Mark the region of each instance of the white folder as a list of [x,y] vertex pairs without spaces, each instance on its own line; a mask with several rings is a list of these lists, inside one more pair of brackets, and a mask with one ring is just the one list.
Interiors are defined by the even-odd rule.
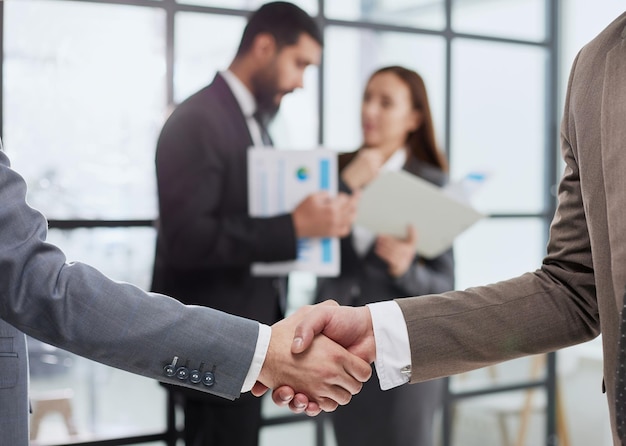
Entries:
[[[297,150],[286,150],[255,148],[249,148],[248,153],[248,191],[249,195],[248,206],[250,215],[256,217],[269,217],[292,212],[302,199],[314,192],[326,191],[332,196],[337,195],[337,153],[327,149]],[[338,276],[340,268],[340,253],[338,238],[324,237],[326,238],[301,238],[297,240],[297,257],[294,261],[253,263],[251,273],[256,276],[285,275],[293,271],[308,271],[320,276]]]
[[382,173],[364,189],[359,205],[355,223],[364,227],[377,234],[386,234],[405,238],[407,234],[407,227],[410,223],[415,227],[418,237],[416,252],[427,258],[433,258],[441,254],[451,247],[456,236],[485,216],[469,205],[446,194],[444,190],[416,176],[404,171],[394,171]]

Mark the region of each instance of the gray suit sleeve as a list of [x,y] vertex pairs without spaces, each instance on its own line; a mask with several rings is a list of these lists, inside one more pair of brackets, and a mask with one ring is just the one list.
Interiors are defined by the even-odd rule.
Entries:
[[[184,306],[176,300],[162,295],[146,293],[133,285],[112,281],[87,264],[67,263],[64,254],[56,247],[46,242],[47,223],[41,214],[29,207],[25,200],[26,186],[22,178],[10,168],[8,158],[0,151],[0,318],[28,335],[87,358],[127,371],[174,384],[183,385],[231,399],[238,397],[254,353],[259,323],[203,307]],[[177,357],[176,366],[214,372],[214,382],[193,384],[189,380],[166,376],[163,368]]]

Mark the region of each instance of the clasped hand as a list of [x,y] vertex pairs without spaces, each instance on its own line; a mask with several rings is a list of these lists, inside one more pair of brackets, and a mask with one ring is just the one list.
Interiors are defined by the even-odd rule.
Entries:
[[340,307],[335,301],[327,301],[321,304],[303,307],[291,316],[273,325],[271,339],[267,354],[257,382],[251,392],[257,396],[263,395],[269,388],[274,389],[272,395],[273,401],[280,406],[288,406],[295,413],[305,412],[313,417],[322,411],[329,412],[334,411],[338,405],[345,405],[350,401],[352,396],[360,391],[363,383],[371,377],[371,364],[375,358],[375,345],[370,313],[368,307]]

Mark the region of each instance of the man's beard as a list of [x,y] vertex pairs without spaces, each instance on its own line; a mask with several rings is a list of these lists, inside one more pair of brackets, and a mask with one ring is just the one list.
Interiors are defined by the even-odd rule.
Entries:
[[253,90],[253,94],[257,103],[257,112],[262,116],[265,123],[269,123],[275,117],[279,110],[280,106],[280,99],[277,100],[279,93],[276,76],[274,70],[266,70],[256,74],[251,79]]

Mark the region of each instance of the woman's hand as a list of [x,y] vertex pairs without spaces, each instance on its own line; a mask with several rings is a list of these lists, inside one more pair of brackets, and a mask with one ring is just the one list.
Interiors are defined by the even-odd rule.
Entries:
[[353,190],[357,190],[362,188],[374,179],[378,174],[385,161],[385,157],[381,150],[370,148],[364,148],[359,150],[355,157],[343,170],[341,174],[342,180]]
[[415,256],[415,247],[418,239],[416,230],[411,224],[407,228],[407,235],[404,239],[388,235],[380,235],[377,239],[375,249],[375,253],[385,261],[389,267],[389,273],[394,277],[399,277],[406,273],[412,263]]

